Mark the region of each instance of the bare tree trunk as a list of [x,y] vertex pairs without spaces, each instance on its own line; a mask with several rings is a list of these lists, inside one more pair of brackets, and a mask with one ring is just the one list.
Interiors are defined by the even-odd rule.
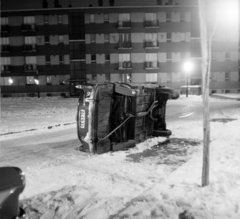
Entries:
[[[203,157],[202,178],[202,186],[206,186],[209,185],[209,166],[210,162],[209,157],[209,151],[210,135],[209,114],[209,77],[210,71],[211,55],[211,43],[208,44],[207,24],[206,21],[206,9],[205,0],[198,0],[199,11],[200,25],[201,46],[202,58],[202,81],[203,103],[204,108],[203,119]],[[210,39],[209,43],[212,40]]]

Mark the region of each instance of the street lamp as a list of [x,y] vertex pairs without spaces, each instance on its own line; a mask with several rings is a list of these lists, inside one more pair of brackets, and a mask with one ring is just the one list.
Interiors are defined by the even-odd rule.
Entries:
[[186,61],[183,66],[184,72],[186,73],[187,77],[187,82],[186,93],[186,97],[188,97],[188,78],[191,73],[191,72],[193,68],[193,63],[190,61]]
[[39,80],[38,79],[34,79],[35,83],[37,84],[38,90],[38,98],[40,98],[40,94],[39,85]]

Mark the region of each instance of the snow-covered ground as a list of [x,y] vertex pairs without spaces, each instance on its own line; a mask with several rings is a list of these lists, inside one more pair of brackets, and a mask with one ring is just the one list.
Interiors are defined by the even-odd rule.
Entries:
[[[218,105],[230,106],[211,112],[210,177],[210,185],[206,187],[201,187],[202,161],[202,129],[202,121],[192,107],[201,103],[202,99],[198,96],[190,96],[186,98],[182,95],[179,99],[168,101],[167,113],[180,111],[179,106],[183,103],[185,111],[178,113],[176,119],[169,119],[167,127],[174,132],[168,144],[165,138],[151,138],[129,150],[99,155],[90,155],[76,150],[48,160],[36,156],[36,164],[28,162],[21,163],[27,179],[27,185],[21,197],[21,203],[26,209],[29,218],[39,218],[43,219],[60,218],[72,219],[83,218],[89,219],[124,218],[161,218],[178,219],[180,213],[186,211],[189,217],[181,218],[208,219],[224,219],[231,218],[240,219],[240,101],[210,98],[210,105],[214,110]],[[42,98],[38,99],[26,98],[14,99],[1,99],[1,128],[2,140],[10,139],[22,134],[27,135],[35,132],[25,130],[37,129],[36,133],[70,128],[74,126],[76,111],[77,99],[66,99],[60,98]],[[0,161],[0,167],[7,164]],[[21,132],[16,134],[6,134],[12,132]],[[61,142],[61,137],[57,140]],[[1,156],[5,155],[1,151]]]

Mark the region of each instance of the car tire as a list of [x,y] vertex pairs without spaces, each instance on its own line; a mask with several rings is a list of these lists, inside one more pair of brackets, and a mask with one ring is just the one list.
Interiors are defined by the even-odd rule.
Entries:
[[153,130],[152,136],[157,137],[169,137],[172,133],[172,131],[167,129],[163,130],[164,129],[161,129],[157,130]]

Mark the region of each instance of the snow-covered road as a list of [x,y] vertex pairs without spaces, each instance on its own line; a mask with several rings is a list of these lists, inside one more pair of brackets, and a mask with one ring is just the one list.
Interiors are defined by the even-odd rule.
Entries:
[[[202,145],[202,108],[201,97],[194,96],[187,98],[181,97],[177,100],[168,101],[167,116],[167,125],[173,132],[170,142],[163,144],[167,139],[161,138],[152,138],[127,151],[121,151],[99,155],[91,155],[75,150],[79,144],[76,133],[75,124],[63,126],[70,121],[62,118],[65,116],[71,118],[74,123],[76,99],[63,100],[61,106],[61,99],[55,99],[59,104],[57,108],[51,109],[55,104],[53,99],[34,101],[33,107],[27,102],[32,100],[26,100],[24,104],[31,114],[36,115],[41,111],[41,122],[38,126],[36,121],[28,121],[24,115],[24,109],[14,111],[10,121],[14,121],[14,116],[19,118],[15,124],[19,124],[18,128],[32,129],[32,123],[38,131],[34,131],[32,136],[26,131],[20,138],[16,138],[12,135],[2,138],[0,166],[9,165],[15,165],[20,167],[24,170],[27,180],[27,185],[21,197],[21,202],[26,209],[30,218],[91,218],[174,218],[178,219],[178,214],[186,210],[196,218],[240,218],[240,191],[240,174],[239,170],[240,162],[240,131],[236,128],[240,126],[240,102],[229,100],[210,99],[211,113],[211,160],[210,185],[202,189],[201,185]],[[11,131],[5,116],[7,111],[1,111],[3,120],[7,131]],[[50,129],[42,127],[54,125],[51,120],[52,115],[55,119],[54,124],[61,124]],[[13,105],[14,100],[7,100],[9,106]]]

